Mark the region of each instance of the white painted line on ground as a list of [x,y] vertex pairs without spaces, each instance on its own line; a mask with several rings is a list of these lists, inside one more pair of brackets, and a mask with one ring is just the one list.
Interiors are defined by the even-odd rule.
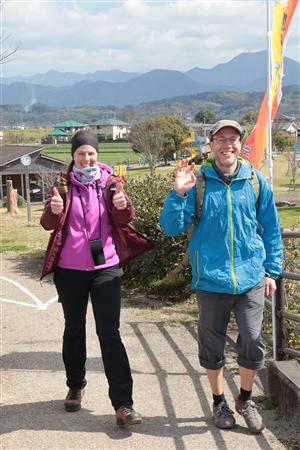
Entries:
[[26,294],[38,305],[42,305],[42,302],[32,293],[27,289],[17,282],[15,281],[2,276],[0,276],[0,279],[2,279],[16,286],[17,287]]
[[58,295],[56,295],[56,296],[52,298],[45,303],[42,304],[39,308],[39,309],[44,310],[46,310],[50,305],[51,304],[57,301],[58,299]]
[[33,300],[35,304],[30,304],[25,302],[21,302],[17,300],[6,299],[4,298],[0,298],[0,301],[4,302],[17,304],[30,307],[35,308],[42,310],[46,310],[49,306],[51,304],[58,300],[58,296],[56,296],[50,299],[45,303],[44,303],[37,297],[27,289],[19,283],[13,280],[7,278],[3,276],[0,276],[0,279],[8,282],[14,285],[27,295]]

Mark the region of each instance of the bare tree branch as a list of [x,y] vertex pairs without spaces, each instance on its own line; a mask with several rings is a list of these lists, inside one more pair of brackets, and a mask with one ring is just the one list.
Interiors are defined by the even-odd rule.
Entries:
[[1,0],[0,1],[0,8],[1,22],[0,49],[0,65],[12,61],[11,57],[15,54],[20,47],[20,43],[19,41],[18,45],[12,48],[9,44],[9,40],[13,37],[12,36],[11,34],[7,35],[4,33],[2,21],[3,23],[3,9],[7,1]]
[[151,175],[153,175],[156,167],[159,160],[164,154],[167,131],[167,128],[164,122],[163,122],[157,118],[153,118],[136,124],[132,127],[129,137],[130,142],[133,144],[132,148],[135,152],[144,154],[146,160],[149,165]]

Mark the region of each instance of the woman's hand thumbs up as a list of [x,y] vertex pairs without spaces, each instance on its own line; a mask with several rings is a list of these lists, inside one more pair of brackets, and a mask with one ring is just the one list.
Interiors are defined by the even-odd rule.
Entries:
[[120,210],[124,210],[126,208],[127,204],[127,202],[123,188],[123,184],[120,182],[116,184],[116,190],[113,196],[112,202],[116,209]]
[[64,207],[63,200],[58,191],[56,187],[53,187],[52,189],[52,193],[53,195],[50,202],[50,205],[52,213],[57,215],[61,213],[62,212]]

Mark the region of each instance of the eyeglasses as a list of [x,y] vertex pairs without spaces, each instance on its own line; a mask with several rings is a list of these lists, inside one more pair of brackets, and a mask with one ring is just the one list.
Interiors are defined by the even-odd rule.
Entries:
[[232,145],[237,144],[237,143],[240,139],[240,136],[233,136],[229,138],[222,137],[218,138],[213,138],[213,139],[217,144],[222,145],[224,145],[228,140],[228,143]]

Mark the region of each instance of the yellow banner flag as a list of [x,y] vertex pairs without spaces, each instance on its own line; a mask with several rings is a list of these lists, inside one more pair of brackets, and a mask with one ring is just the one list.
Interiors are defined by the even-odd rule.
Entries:
[[[272,33],[272,47],[271,51],[272,59],[271,82],[271,90],[270,94],[271,104],[271,121],[275,118],[282,96],[281,86],[283,73],[283,54],[286,41],[286,36],[288,28],[299,0],[282,0],[276,2],[274,6]],[[241,156],[250,161],[258,169],[262,167],[262,162],[265,158],[265,152],[267,145],[268,121],[268,92],[266,92],[262,103],[260,109],[256,125],[250,134],[241,152]]]

